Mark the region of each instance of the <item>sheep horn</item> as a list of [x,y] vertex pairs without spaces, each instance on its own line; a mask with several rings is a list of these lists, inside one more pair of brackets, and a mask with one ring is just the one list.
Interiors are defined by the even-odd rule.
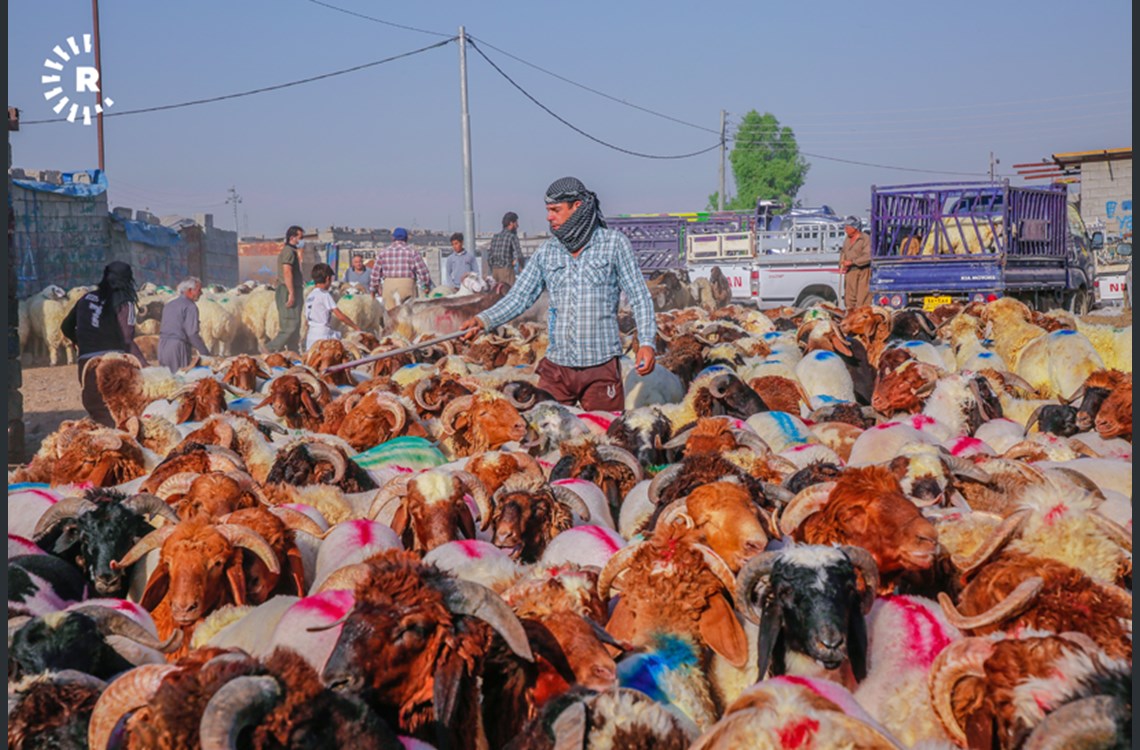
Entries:
[[608,600],[610,591],[619,576],[632,562],[634,555],[646,542],[639,542],[620,549],[609,558],[602,570],[597,581],[597,590],[600,598],[604,601]]
[[160,640],[151,634],[148,630],[125,614],[109,607],[98,605],[82,605],[69,610],[86,616],[93,620],[102,635],[118,635],[129,639],[143,646],[165,653],[170,653],[178,649],[181,644],[183,635],[182,631],[176,627],[165,641]]
[[1044,581],[1041,577],[1033,576],[1022,581],[1008,596],[985,612],[974,616],[964,616],[957,610],[949,596],[944,592],[939,593],[938,600],[948,621],[960,630],[974,630],[996,624],[1017,616],[1031,605],[1044,586]]
[[1101,458],[1102,454],[1090,446],[1084,441],[1074,437],[1070,439],[1069,444],[1077,455],[1094,458]]
[[1110,539],[1131,554],[1132,550],[1132,533],[1127,529],[1116,522],[1100,514],[1094,510],[1089,513],[1090,519],[1097,528]]
[[[209,444],[203,446],[208,456],[209,466],[212,471],[225,471],[236,470],[245,471],[246,467],[244,461],[240,455],[234,451],[224,446]],[[229,463],[229,467],[222,466],[223,463]]]
[[1027,509],[1023,509],[1012,514],[1001,522],[997,528],[972,555],[960,561],[954,561],[955,566],[963,573],[968,573],[974,570],[986,562],[999,552],[1012,537],[1019,532],[1033,511]]
[[589,724],[587,706],[581,701],[576,701],[565,708],[550,725],[550,731],[554,737],[553,750],[577,750],[588,747],[588,734]]
[[1039,421],[1040,415],[1046,405],[1042,404],[1035,409],[1031,414],[1025,425],[1024,435],[1029,435],[1030,431],[1034,425]]
[[306,450],[314,460],[324,460],[333,465],[334,475],[331,484],[337,484],[343,479],[348,467],[347,460],[337,448],[317,440],[310,440],[305,443]]
[[155,490],[154,494],[164,501],[168,498],[174,495],[185,495],[194,481],[201,473],[190,471],[192,472],[181,472],[172,475],[163,481]]
[[670,450],[675,450],[685,447],[688,439],[695,429],[695,427],[690,427],[674,436],[664,444],[663,448]]
[[725,372],[711,380],[708,386],[709,393],[715,398],[719,399],[724,398],[727,394],[727,387],[731,384],[733,376]]
[[465,492],[471,495],[479,511],[481,528],[485,530],[490,525],[490,519],[493,509],[486,487],[480,479],[470,472],[458,470],[450,473],[459,481]]
[[651,502],[655,505],[659,505],[661,492],[679,476],[683,470],[682,464],[673,464],[658,472],[651,481],[648,490],[648,496]]
[[258,426],[279,434],[288,435],[289,431],[280,425],[265,419],[256,419]]
[[111,561],[110,566],[113,570],[123,569],[135,563],[152,550],[160,548],[176,529],[176,525],[170,524],[149,533],[133,545],[119,561]]
[[246,397],[250,395],[250,393],[241,389],[239,389],[227,382],[223,381],[218,381],[220,385],[224,390],[237,397]]
[[525,385],[531,384],[515,381],[503,385],[502,392],[508,400],[516,409],[525,410],[532,408],[538,402],[538,395],[536,390],[532,388],[531,398],[525,401],[522,400],[517,397],[517,391]]
[[88,732],[88,747],[94,750],[105,750],[116,726],[125,715],[149,704],[153,696],[166,676],[174,672],[181,671],[180,667],[169,664],[149,664],[136,667],[112,681],[98,699],[90,717]]
[[1109,746],[1129,716],[1129,710],[1118,697],[1107,695],[1099,695],[1072,701],[1049,713],[1034,729],[1023,745],[1023,750],[1059,750],[1076,747]]
[[473,395],[463,396],[454,400],[446,406],[439,417],[440,426],[445,435],[451,435],[455,433],[455,429],[453,425],[454,420],[457,415],[470,409],[474,399]]
[[400,434],[407,422],[407,414],[404,406],[393,394],[385,392],[373,391],[373,395],[378,404],[393,416],[393,426],[391,432],[391,436],[396,436]]
[[836,482],[822,482],[810,486],[798,493],[784,508],[778,517],[778,526],[781,533],[790,537],[809,516],[819,511],[827,504],[831,492],[835,486]]
[[426,396],[433,386],[434,377],[426,377],[420,379],[416,384],[413,393],[413,399],[417,406],[424,411],[433,412],[439,408],[439,402],[431,403],[426,399]]
[[266,540],[257,532],[247,527],[235,524],[219,524],[214,526],[215,530],[225,538],[231,545],[248,549],[256,554],[265,564],[271,573],[280,574],[280,565],[276,554]]
[[747,560],[737,574],[736,601],[742,605],[741,613],[753,623],[759,623],[762,609],[768,586],[767,580],[780,556],[780,551],[764,551]]
[[282,521],[289,529],[302,531],[318,538],[323,538],[325,531],[311,518],[302,512],[286,507],[275,506],[268,508],[270,512]]
[[960,681],[969,677],[986,679],[985,662],[994,651],[992,642],[979,638],[967,638],[950,644],[939,653],[932,665],[928,682],[931,696],[931,704],[943,727],[960,747],[968,747],[968,739],[953,710],[953,696],[955,688]]
[[69,497],[55,503],[43,514],[37,522],[33,532],[33,541],[38,543],[59,524],[68,519],[76,517],[96,509],[96,504],[81,497]]
[[[370,570],[369,564],[363,563],[355,563],[337,569],[329,574],[316,588],[313,594],[319,594],[327,591],[344,590],[355,592],[358,584],[366,578]],[[343,616],[330,624],[309,628],[309,632],[317,632],[330,629],[344,623],[352,613],[352,607]]]
[[236,750],[240,733],[248,726],[256,723],[278,703],[283,693],[281,686],[273,676],[240,676],[228,682],[211,697],[205,708],[199,724],[200,746],[203,750]]
[[868,614],[874,603],[879,586],[879,578],[878,567],[872,555],[862,547],[851,545],[842,545],[840,548],[855,567],[861,571],[865,585],[862,597],[862,610],[864,615]]
[[551,488],[552,493],[556,500],[569,509],[572,513],[576,514],[585,522],[591,521],[591,512],[581,497],[567,487],[559,485],[552,485]]
[[1097,499],[1098,503],[1103,503],[1106,499],[1101,489],[1088,476],[1081,472],[1071,468],[1062,466],[1054,466],[1045,471],[1046,475],[1059,475],[1075,486],[1083,490]]
[[731,432],[738,445],[752,449],[756,453],[762,456],[772,453],[770,446],[758,435],[750,430],[738,429],[732,429]]
[[695,521],[687,512],[687,503],[686,499],[682,498],[673,501],[663,509],[657,518],[655,526],[667,526],[678,521],[689,528],[695,528]]
[[406,495],[408,490],[408,485],[413,476],[404,474],[394,477],[378,489],[370,505],[367,515],[367,519],[377,520],[389,503]]
[[483,620],[502,636],[509,648],[521,658],[532,663],[534,658],[522,624],[501,597],[486,587],[473,582],[456,579],[448,582],[444,595],[446,605],[451,612],[474,617]]
[[763,493],[765,498],[772,501],[777,507],[781,507],[785,506],[794,499],[795,494],[780,485],[768,482],[761,482]]
[[598,456],[604,461],[609,462],[618,462],[623,464],[630,468],[633,473],[635,482],[640,481],[644,476],[644,471],[637,459],[629,451],[614,445],[601,444],[596,447]]
[[160,516],[175,524],[181,520],[175,510],[160,497],[150,493],[139,493],[123,501],[123,506],[138,514],[148,516],[152,519],[156,516]]
[[1058,398],[1066,405],[1069,405],[1081,399],[1085,395],[1086,385],[1082,384],[1072,395],[1067,398],[1063,397]]
[[1038,391],[1033,385],[1023,378],[1010,371],[1003,371],[999,373],[1002,380],[1003,384],[1010,384],[1019,388],[1029,394],[1033,394]]
[[255,496],[258,501],[263,505],[268,506],[271,504],[265,495],[261,486],[246,472],[238,470],[224,472],[225,475],[235,481],[243,492],[248,492]]
[[963,457],[946,454],[941,457],[948,470],[955,476],[984,484],[988,484],[993,481],[993,477],[987,472],[979,467],[971,461]]

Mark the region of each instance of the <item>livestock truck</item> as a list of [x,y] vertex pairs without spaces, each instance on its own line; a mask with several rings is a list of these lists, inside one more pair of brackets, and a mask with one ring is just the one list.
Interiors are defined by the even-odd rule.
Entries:
[[650,276],[666,270],[685,271],[691,280],[708,277],[718,267],[727,279],[734,300],[766,308],[784,305],[806,306],[819,302],[837,302],[840,296],[838,258],[844,238],[844,220],[827,207],[785,210],[781,203],[760,199],[754,211],[741,211],[622,215],[606,219],[609,226],[628,235],[643,274]]
[[954,301],[991,301],[1003,296],[1013,296],[1040,309],[1064,307],[1080,315],[1089,309],[1095,276],[1092,244],[1076,207],[1069,204],[1065,186],[1013,187],[1006,181],[914,184],[871,188],[871,302],[890,308],[919,307],[929,310]]

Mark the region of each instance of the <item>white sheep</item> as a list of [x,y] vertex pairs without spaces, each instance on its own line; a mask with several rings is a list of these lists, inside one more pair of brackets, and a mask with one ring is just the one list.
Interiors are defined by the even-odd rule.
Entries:
[[645,406],[670,403],[679,403],[685,397],[685,387],[680,378],[665,367],[657,366],[648,376],[642,376],[637,373],[634,362],[629,356],[623,356],[620,360],[625,398],[625,410],[630,410]]
[[50,285],[30,299],[28,304],[29,338],[42,343],[48,355],[50,366],[59,364],[59,348],[64,350],[68,365],[75,363],[78,350],[62,335],[61,324],[74,304],[89,291],[89,287],[78,287],[68,292],[55,285]]
[[795,367],[796,377],[812,400],[811,408],[815,409],[837,400],[855,402],[853,381],[842,359],[836,353],[826,350],[816,350],[807,354]]
[[242,307],[241,315],[244,325],[254,336],[259,343],[264,344],[277,335],[280,329],[276,307],[276,295],[274,290],[268,287],[260,287],[250,292]]
[[1037,338],[1031,342],[1022,350],[1016,366],[1016,374],[1023,378],[1044,395],[1065,397],[1077,391],[1091,373],[1105,369],[1104,363],[1089,339],[1075,330],[1062,329]]
[[215,300],[203,296],[197,302],[200,324],[200,334],[211,354],[218,356],[228,356],[232,354],[231,346],[238,332],[238,320],[229,311]]
[[1132,325],[1121,328],[1106,325],[1094,324],[1088,324],[1077,321],[1077,330],[1089,340],[1103,361],[1106,368],[1120,370],[1126,372],[1132,372]]
[[337,307],[363,330],[376,334],[384,327],[384,313],[383,306],[377,298],[355,285],[347,285],[341,292],[337,301]]

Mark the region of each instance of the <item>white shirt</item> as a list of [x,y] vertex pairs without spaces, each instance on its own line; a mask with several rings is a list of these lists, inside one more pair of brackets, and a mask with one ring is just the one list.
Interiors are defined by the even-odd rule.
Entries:
[[332,312],[336,307],[336,303],[331,294],[326,290],[315,287],[305,300],[305,313],[308,329],[306,340],[306,349],[311,348],[317,341],[325,339],[337,339],[341,338],[339,333],[330,327]]

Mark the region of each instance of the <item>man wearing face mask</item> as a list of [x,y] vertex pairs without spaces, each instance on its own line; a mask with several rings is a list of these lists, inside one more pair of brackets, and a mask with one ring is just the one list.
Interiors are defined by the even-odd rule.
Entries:
[[269,352],[296,351],[299,345],[302,301],[303,297],[302,292],[303,279],[301,269],[304,230],[298,226],[290,226],[286,233],[285,243],[277,259],[278,283],[276,290],[276,304],[280,325],[279,334],[266,344]]

